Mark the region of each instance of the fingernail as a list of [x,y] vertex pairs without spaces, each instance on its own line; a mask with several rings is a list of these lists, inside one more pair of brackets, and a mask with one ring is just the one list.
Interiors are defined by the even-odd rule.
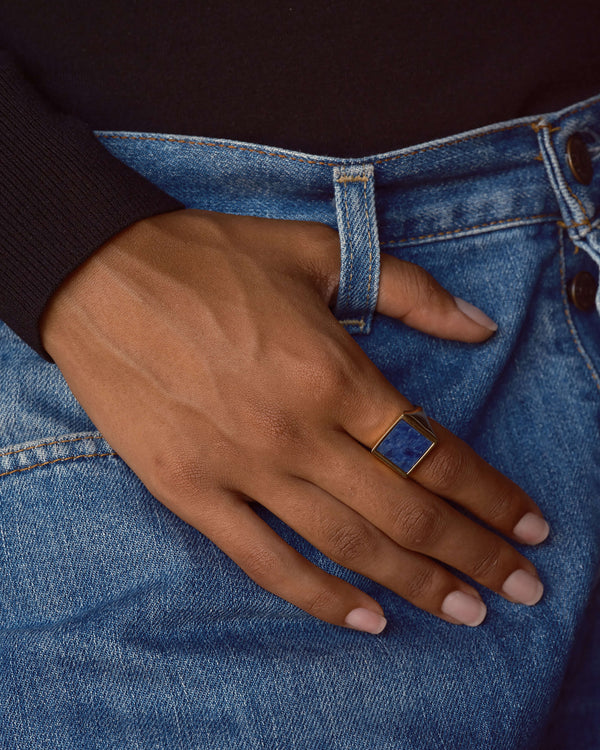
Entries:
[[525,570],[519,569],[511,574],[506,580],[502,587],[502,591],[517,602],[531,606],[539,602],[542,597],[544,591],[544,587],[540,580]]
[[534,545],[543,542],[548,536],[550,530],[547,522],[540,516],[531,512],[527,512],[521,519],[513,529],[513,534],[526,544]]
[[480,625],[485,618],[487,611],[485,604],[479,599],[462,591],[456,591],[452,592],[445,597],[441,607],[442,612],[463,624],[474,627]]
[[461,312],[476,323],[492,331],[497,331],[498,325],[481,310],[470,303],[458,297],[454,297],[456,305]]
[[387,624],[387,620],[382,616],[372,611],[365,608],[356,608],[349,612],[345,619],[345,623],[349,626],[355,629],[373,634],[378,634],[383,631]]

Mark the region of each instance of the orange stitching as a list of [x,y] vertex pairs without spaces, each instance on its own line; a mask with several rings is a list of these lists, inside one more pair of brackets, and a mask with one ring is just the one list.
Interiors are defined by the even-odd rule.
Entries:
[[591,223],[589,218],[588,218],[586,210],[582,202],[578,197],[573,191],[568,183],[566,179],[564,181],[569,192],[578,203],[586,221],[575,224],[570,225],[573,227],[586,226],[591,229]]
[[437,150],[452,145],[465,142],[497,133],[511,130],[527,126],[524,122],[523,124],[508,126],[494,130],[486,131],[482,133],[478,133],[456,140],[439,144],[432,146],[420,148],[413,151],[396,155],[392,157],[388,157],[374,161],[377,164],[426,152]]
[[597,97],[596,99],[588,103],[570,111],[566,113],[565,117],[571,116],[572,115],[589,108],[595,105],[599,104]]
[[567,299],[566,292],[566,282],[563,233],[560,231],[559,248],[560,255],[559,264],[561,280],[561,294],[563,301],[563,307],[568,327],[578,352],[582,357],[598,389],[600,390],[600,383],[597,375],[591,363],[587,354],[580,344],[578,335],[574,326]]
[[580,222],[574,222],[568,225],[569,226],[564,228],[577,228],[586,226],[587,227],[592,228],[589,221],[586,216],[586,221]]
[[194,146],[201,146],[221,148],[227,148],[233,150],[237,150],[260,154],[260,155],[273,156],[294,161],[325,166],[338,166],[340,162],[331,162],[312,160],[292,156],[288,154],[284,154],[248,147],[244,147],[231,144],[208,142],[210,141],[198,141],[183,139],[143,136],[130,136],[111,134],[100,134],[99,137],[126,140],[141,140],[178,143]]
[[369,270],[366,303],[367,312],[368,311],[370,299],[370,294],[372,279],[373,249],[370,222],[370,217],[368,209],[368,203],[366,187],[367,179],[363,183],[363,187],[364,207],[367,224],[369,247]]
[[395,240],[379,243],[384,246],[407,243],[408,242],[450,235],[482,228],[521,221],[527,221],[541,219],[555,219],[555,214],[540,214],[527,217],[514,217],[509,219],[497,220],[481,224],[468,227],[464,227],[426,235],[417,236],[401,240]]
[[[346,300],[349,296],[353,278],[353,267],[354,253],[352,233],[349,217],[349,213],[347,199],[347,187],[344,181],[344,202],[346,218],[347,232],[347,241],[350,246],[350,272],[344,300]],[[344,169],[342,166],[342,172]]]
[[354,176],[344,176],[346,177],[341,177],[335,181],[342,183],[347,182],[368,182],[369,178],[368,177],[360,176],[352,177]]
[[360,319],[345,319],[347,320],[342,320],[338,321],[340,324],[345,325],[357,325],[361,327],[361,328],[365,326],[365,324],[364,320]]
[[565,229],[569,229],[582,227],[583,226],[587,226],[591,228],[589,224],[589,221],[579,222],[580,223],[574,222],[568,225],[562,221],[557,221],[557,224],[561,227]]
[[86,440],[101,440],[105,439],[101,436],[88,436],[58,440],[51,442],[42,443],[32,446],[5,453],[0,453],[0,458],[13,455],[30,450],[48,446]]
[[[195,140],[170,138],[151,136],[141,136],[100,133],[99,138],[127,140],[141,140],[178,143],[187,145],[213,147],[244,151],[269,156],[273,156],[299,162],[324,166],[340,166],[340,161],[332,161],[312,160],[260,149],[229,144]],[[458,139],[427,147],[420,148],[410,152],[398,154],[377,160],[373,163],[379,164],[420,153],[435,150],[494,134],[524,127],[531,127],[536,133],[539,128],[546,126],[542,124],[525,122],[492,130],[488,130]],[[597,99],[576,109],[567,112],[563,117],[569,117],[592,106],[599,104]]]
[[[570,224],[570,228],[575,228],[583,226],[587,226],[591,230],[591,223],[584,206],[582,202],[574,192],[565,178],[561,171],[561,177],[563,177],[564,182],[568,191],[578,204],[585,219],[583,222],[575,223]],[[540,130],[545,129],[551,134],[562,129],[559,127],[552,127],[541,121],[539,127],[533,129],[537,132]],[[551,140],[548,147],[555,153],[554,145]],[[583,107],[580,109],[584,109],[587,107]]]
[[547,129],[549,133],[559,132],[561,130],[561,126],[552,126],[548,124],[545,120],[542,119],[534,123],[531,124],[532,129],[538,134],[540,130]]
[[[267,156],[272,156],[299,162],[324,166],[340,166],[340,161],[327,161],[313,160],[255,148],[231,144],[153,136],[142,136],[111,134],[99,134],[98,138],[130,140],[168,142],[189,145],[199,147],[209,147],[224,148],[249,152]],[[427,147],[418,148],[413,151],[379,159],[373,163],[378,164],[422,153],[436,150],[501,132],[526,127],[528,123],[522,123],[517,125],[508,126],[475,134],[458,139]]]
[[16,469],[2,473],[0,473],[0,477],[6,476],[11,474],[25,471],[39,467],[52,464],[59,462],[87,457],[95,457],[116,456],[116,452],[109,452],[107,453],[97,453],[83,454],[76,456],[66,457],[55,459],[54,460],[40,463],[29,466]]

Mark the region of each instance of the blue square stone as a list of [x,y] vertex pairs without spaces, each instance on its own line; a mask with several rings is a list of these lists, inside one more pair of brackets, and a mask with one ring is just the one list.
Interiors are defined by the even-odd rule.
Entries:
[[398,422],[385,437],[375,450],[400,469],[407,474],[432,445],[432,441],[403,419]]

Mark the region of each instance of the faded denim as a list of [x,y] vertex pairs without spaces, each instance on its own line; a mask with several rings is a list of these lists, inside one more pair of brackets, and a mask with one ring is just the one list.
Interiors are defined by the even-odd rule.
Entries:
[[[553,115],[508,122],[415,147],[362,159],[341,160],[243,143],[188,136],[103,132],[97,136],[111,152],[192,208],[321,222],[340,229],[343,244],[342,291],[336,312],[342,321],[362,320],[355,338],[396,387],[528,491],[544,512],[553,530],[547,543],[522,550],[537,565],[547,593],[534,608],[512,604],[480,586],[489,610],[480,628],[455,627],[421,611],[371,581],[336,566],[268,513],[260,511],[281,535],[315,563],[365,589],[383,605],[390,625],[379,637],[325,625],[258,587],[210,542],[154,500],[95,429],[68,390],[55,365],[44,362],[5,327],[0,327],[0,745],[8,750],[106,748],[325,750],[525,749],[540,745],[575,643],[586,645],[584,613],[598,572],[600,537],[600,325],[597,311],[581,312],[568,301],[567,282],[581,269],[597,275],[600,252],[600,100],[592,100]],[[378,248],[423,266],[453,293],[480,307],[500,325],[496,334],[481,346],[437,340],[373,312],[378,284]],[[566,139],[577,131],[587,143],[597,169],[590,186],[577,183],[566,162]],[[585,747],[582,721],[568,724],[569,748]],[[559,703],[568,722],[567,694]]]

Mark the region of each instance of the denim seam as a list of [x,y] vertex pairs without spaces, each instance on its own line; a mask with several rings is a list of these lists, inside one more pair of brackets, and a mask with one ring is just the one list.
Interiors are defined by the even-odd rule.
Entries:
[[[272,150],[260,149],[233,144],[216,142],[153,136],[124,135],[108,133],[99,133],[96,137],[107,139],[148,141],[155,141],[188,145],[198,147],[221,148],[244,151],[266,156],[271,156],[309,164],[331,167],[343,165],[346,160],[329,161],[315,160],[294,156]],[[525,127],[530,127],[530,123],[521,123],[473,134],[462,138],[416,149],[412,151],[374,160],[373,164],[381,164],[422,153],[438,150],[452,145],[459,144],[498,133]]]
[[2,477],[16,473],[30,470],[36,468],[60,462],[90,457],[99,457],[116,456],[116,452],[108,452],[106,453],[96,453],[82,454],[75,456],[63,457],[44,462],[39,463],[29,466],[11,470],[6,472],[0,473],[0,477]]
[[451,145],[460,144],[490,135],[529,126],[527,122],[518,124],[474,134],[455,140],[417,149],[412,151],[380,159],[374,161],[375,165],[419,154],[441,149]]
[[105,440],[101,435],[86,435],[79,437],[41,443],[5,453],[0,453],[0,458],[2,458],[35,449],[50,446],[86,440]]
[[[363,183],[364,209],[366,217],[369,242],[369,274],[366,295],[367,308],[370,298],[370,292],[372,281],[372,265],[373,261],[372,242],[372,237],[369,223],[368,202],[366,188],[367,184],[371,178],[365,175],[349,175],[345,173],[345,166],[340,165],[341,175],[334,180],[339,184],[342,184],[344,189],[344,207],[347,231],[347,240],[350,245],[350,270],[347,284],[343,298],[344,302],[348,299],[351,291],[354,274],[354,242],[348,205],[348,183]],[[350,319],[346,318],[339,321],[342,326],[358,326],[361,330],[365,328],[366,323],[364,316],[359,319]]]
[[552,126],[547,123],[543,118],[531,124],[531,127],[537,135],[541,130],[546,129],[551,134],[555,132],[560,132],[562,126]]
[[400,240],[391,240],[380,242],[381,246],[397,245],[420,240],[431,239],[439,237],[449,236],[463,232],[467,232],[479,229],[484,229],[490,227],[507,224],[528,221],[535,221],[543,219],[556,220],[556,214],[540,214],[527,217],[514,217],[507,219],[497,220],[468,227],[462,227],[451,230],[446,230],[436,233],[412,237]]
[[559,263],[561,282],[561,294],[563,302],[563,307],[568,327],[578,352],[582,357],[599,391],[600,389],[600,378],[589,356],[585,350],[578,335],[569,307],[566,288],[566,269],[564,239],[564,231],[559,227]]
[[578,233],[577,239],[581,240],[586,238],[592,231],[600,226],[600,216],[591,223],[586,222],[567,224],[559,219],[558,225],[565,229],[574,229],[582,227],[588,227],[585,231]]
[[362,328],[366,325],[363,319],[345,319],[343,320],[339,320],[338,322],[342,325],[356,325]]
[[575,109],[569,111],[566,116],[572,116],[572,115],[585,110],[598,103],[598,101],[594,100]]
[[[592,100],[581,106],[574,109],[570,109],[558,120],[562,120],[566,118],[569,118],[578,113],[598,104],[600,104],[597,97]],[[542,126],[545,121],[544,121],[543,119],[536,121]]]
[[371,231],[369,210],[368,209],[368,200],[366,188],[368,178],[363,181],[363,191],[364,207],[366,222],[368,236],[369,250],[369,268],[368,281],[366,293],[366,300],[365,309],[369,309],[373,270],[373,245]]
[[273,156],[284,159],[323,166],[339,166],[343,161],[326,161],[312,160],[272,151],[224,143],[218,143],[207,141],[197,141],[185,139],[180,139],[164,137],[142,136],[107,134],[100,134],[96,137],[108,139],[150,141],[156,141],[188,145],[198,147],[225,148],[259,154],[260,155]]
[[[564,203],[570,214],[570,219],[569,228],[576,228],[584,226],[591,230],[591,222],[587,214],[585,207],[582,202],[569,185],[564,175],[557,157],[551,137],[551,134],[557,130],[557,127],[552,128],[549,124],[542,120],[531,126],[541,140],[540,145],[547,156],[546,167],[554,186],[555,191],[562,195]],[[584,221],[577,221],[577,209],[565,194],[565,188],[572,198],[576,202],[583,217]]]
[[586,209],[581,200],[573,191],[570,185],[565,181],[565,185],[567,189],[579,205],[584,216],[584,221],[573,225],[574,226],[585,226],[591,229],[591,221],[587,213]]
[[[135,135],[125,135],[114,133],[98,133],[96,137],[100,138],[109,139],[169,142],[200,147],[225,148],[249,152],[267,156],[273,156],[283,159],[329,167],[338,166],[344,163],[344,159],[330,161],[314,160],[298,157],[272,150],[260,149],[234,144],[166,137]],[[412,151],[378,159],[373,162],[377,164],[381,164],[421,153],[432,151],[502,132],[528,127],[533,127],[539,120],[533,123],[524,122],[476,133],[454,140],[445,140],[441,143],[416,149]],[[598,104],[598,99],[594,100],[576,109],[567,111],[563,117],[570,117],[582,111]]]
[[[344,201],[347,231],[347,239],[350,245],[350,270],[347,287],[345,291],[344,302],[349,296],[352,285],[354,269],[354,242],[350,222],[347,198],[347,185],[348,179],[343,180],[344,192]],[[347,324],[347,320],[342,322]]]

